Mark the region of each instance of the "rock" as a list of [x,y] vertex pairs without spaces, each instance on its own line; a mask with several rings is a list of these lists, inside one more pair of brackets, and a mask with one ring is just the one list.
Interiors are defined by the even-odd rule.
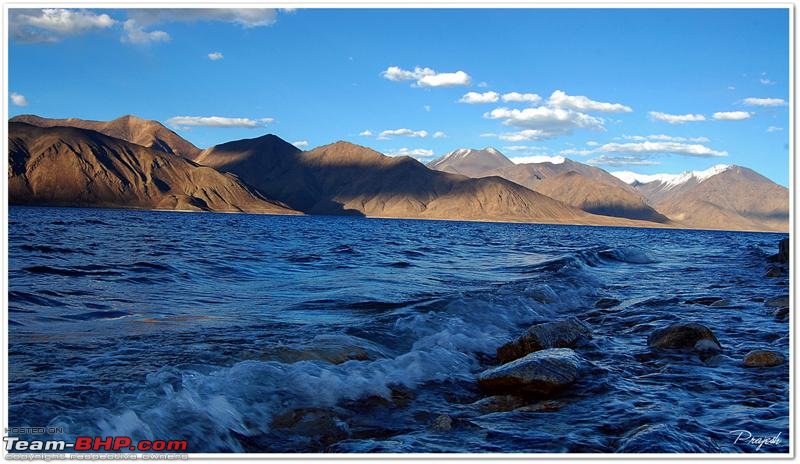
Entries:
[[775,297],[766,300],[764,304],[768,307],[772,307],[777,308],[782,307],[786,307],[790,305],[789,299],[789,295],[785,295],[781,296]]
[[620,300],[613,298],[602,298],[595,303],[595,307],[601,309],[605,309],[610,308],[616,306],[620,304]]
[[784,357],[778,352],[767,350],[753,350],[746,354],[743,360],[742,365],[745,367],[757,368],[768,367],[774,367],[783,364],[785,361]]
[[776,319],[781,320],[788,319],[789,313],[789,307],[784,307],[776,309],[773,313],[773,315]]
[[714,307],[725,307],[730,305],[730,303],[729,301],[724,299],[719,299],[721,300],[716,301],[709,306]]
[[302,408],[286,411],[272,418],[271,427],[275,429],[286,429],[288,434],[304,436],[321,446],[326,446],[349,437],[350,431],[347,424],[330,411],[318,408]]
[[559,410],[563,407],[563,403],[557,401],[549,400],[544,401],[540,401],[530,405],[525,406],[515,409],[515,412],[551,412]]
[[722,365],[729,365],[734,364],[734,359],[728,356],[721,354],[716,354],[705,359],[703,362],[706,366],[713,367],[718,367]]
[[699,298],[690,299],[685,301],[685,304],[697,304],[709,306],[714,304],[724,299],[720,297],[697,297]]
[[774,266],[770,266],[767,270],[765,274],[765,277],[772,278],[781,277],[784,273],[782,269],[778,267]]
[[485,371],[478,376],[478,384],[485,391],[494,394],[547,395],[562,389],[576,382],[580,375],[583,361],[571,348],[551,348],[531,353],[524,357],[511,362]]
[[675,323],[668,326],[657,329],[648,337],[647,343],[651,348],[662,349],[689,349],[703,353],[707,353],[721,351],[721,345],[711,330],[701,324],[695,323]]
[[790,250],[789,238],[785,238],[778,242],[779,253],[770,257],[770,261],[774,262],[787,263],[789,262],[789,248]]
[[522,357],[532,352],[550,348],[562,348],[573,347],[591,338],[591,329],[575,317],[555,322],[548,322],[531,326],[523,335],[497,349],[497,357],[500,362],[505,363]]
[[477,407],[480,412],[485,413],[506,412],[525,406],[526,402],[524,398],[513,395],[496,395],[494,396],[486,397],[472,404],[473,406]]
[[539,303],[548,304],[557,302],[559,299],[558,294],[549,286],[545,284],[525,288],[525,293]]
[[448,431],[452,429],[452,425],[453,421],[451,417],[445,414],[444,414],[437,417],[434,422],[431,426],[431,429],[438,431]]

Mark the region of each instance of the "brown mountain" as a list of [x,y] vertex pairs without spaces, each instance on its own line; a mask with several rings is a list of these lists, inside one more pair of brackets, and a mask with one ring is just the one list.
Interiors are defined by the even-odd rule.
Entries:
[[19,122],[9,122],[9,201],[14,204],[31,204],[181,210],[194,210],[288,214],[299,214],[280,203],[269,200],[245,185],[236,177],[173,155],[88,130],[64,126],[41,127]]
[[482,150],[466,149],[456,150],[427,164],[429,168],[476,177],[499,176],[538,192],[593,214],[664,223],[670,222],[668,218],[658,212],[648,205],[641,194],[635,189],[604,170],[565,158],[558,162],[547,162],[515,164],[495,148],[487,148]]
[[789,231],[789,190],[750,169],[734,165],[728,166],[720,165],[703,172],[685,173],[669,181],[655,181],[637,185],[639,189],[651,198],[656,208],[672,219],[688,227],[718,229]]
[[464,175],[470,177],[485,177],[500,169],[514,166],[513,162],[493,147],[488,147],[481,150],[464,148],[455,150],[427,164],[430,169]]
[[33,115],[21,115],[11,118],[10,122],[21,122],[41,127],[51,127],[58,126],[73,127],[92,130],[108,136],[190,159],[194,159],[201,150],[157,121],[143,119],[132,115],[128,115],[109,121],[96,121],[73,118],[63,119],[56,119],[44,118]]
[[545,195],[594,214],[628,218],[663,223],[668,223],[669,219],[649,206],[642,197],[624,189],[590,178],[583,174],[573,171],[568,172],[551,177],[547,177],[536,184],[535,190]]
[[338,142],[303,152],[272,134],[258,138],[235,141],[207,149],[197,158],[198,162],[225,172],[232,172],[270,197],[278,199],[296,209],[315,214],[357,214],[378,217],[391,217],[484,220],[494,220],[605,224],[618,223],[608,218],[591,215],[501,178],[497,177],[474,179],[465,176],[431,170],[410,157],[389,157],[368,148],[345,142]]

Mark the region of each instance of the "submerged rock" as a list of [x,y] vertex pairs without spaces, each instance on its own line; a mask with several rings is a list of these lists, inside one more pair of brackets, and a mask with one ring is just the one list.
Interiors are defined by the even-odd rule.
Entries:
[[789,307],[783,307],[777,309],[773,312],[773,316],[777,319],[779,320],[783,320],[788,319],[789,313]]
[[770,266],[767,270],[765,274],[765,277],[772,278],[780,277],[784,275],[784,271],[780,267],[774,266]]
[[531,353],[524,357],[511,362],[485,371],[478,376],[478,383],[481,388],[490,393],[496,394],[547,395],[562,389],[576,382],[580,375],[583,361],[572,349],[564,348],[551,348]]
[[272,419],[271,425],[272,429],[282,429],[295,436],[303,436],[318,446],[326,446],[349,437],[350,431],[347,424],[331,411],[319,408],[300,408],[283,412]]
[[789,263],[789,249],[790,247],[789,238],[783,238],[778,244],[779,253],[773,255],[769,258],[771,262]]
[[486,397],[472,404],[474,406],[482,413],[486,413],[505,412],[513,410],[526,405],[527,403],[523,397],[512,395],[496,395],[494,396]]
[[690,349],[702,353],[716,352],[721,351],[721,345],[711,330],[703,325],[696,323],[675,323],[668,326],[657,329],[648,337],[647,343],[651,348],[662,349]]
[[558,401],[548,400],[544,400],[546,401],[541,401],[515,409],[515,412],[551,412],[559,410],[563,407],[563,403]]
[[753,367],[757,368],[764,367],[774,367],[783,364],[785,361],[784,357],[778,352],[767,350],[753,350],[746,354],[743,360],[742,365],[745,367]]
[[445,414],[442,414],[436,418],[434,422],[431,426],[431,429],[438,431],[448,431],[452,429],[453,421],[451,417]]
[[772,307],[776,308],[783,307],[788,307],[790,303],[789,300],[789,295],[784,295],[780,296],[767,299],[764,304],[768,307]]
[[548,322],[531,326],[523,335],[497,349],[497,359],[503,363],[515,360],[535,351],[551,348],[564,348],[573,347],[591,339],[591,329],[575,317],[555,322]]
[[601,309],[607,309],[618,305],[621,303],[620,300],[613,298],[602,298],[595,303],[595,307]]

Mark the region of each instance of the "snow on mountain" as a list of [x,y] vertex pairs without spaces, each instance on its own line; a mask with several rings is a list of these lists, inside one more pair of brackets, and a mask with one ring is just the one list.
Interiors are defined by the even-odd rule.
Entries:
[[669,174],[665,173],[649,175],[636,173],[631,171],[616,171],[610,173],[624,182],[629,184],[638,183],[645,184],[656,181],[662,183],[664,189],[670,189],[688,182],[694,180],[699,183],[727,170],[733,166],[721,164],[702,171],[686,171],[680,174]]

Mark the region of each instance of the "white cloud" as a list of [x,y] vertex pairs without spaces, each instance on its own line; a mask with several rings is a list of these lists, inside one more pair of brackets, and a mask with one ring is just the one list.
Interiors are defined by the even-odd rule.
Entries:
[[362,136],[371,136],[374,134],[369,130],[364,130],[357,135]]
[[622,135],[621,138],[627,140],[641,141],[650,140],[664,141],[681,142],[689,142],[706,143],[711,140],[706,137],[689,137],[673,136],[662,134],[652,134],[654,135],[640,136]]
[[121,39],[123,42],[137,44],[146,44],[154,42],[165,42],[171,39],[168,33],[159,30],[149,31],[145,31],[142,26],[138,25],[134,20],[126,20],[123,26],[125,33]]
[[381,140],[386,140],[393,136],[401,136],[415,138],[425,138],[428,136],[428,132],[424,130],[417,130],[417,131],[406,128],[399,128],[401,129],[385,130],[381,132],[378,137]]
[[446,133],[442,131],[437,131],[433,133],[433,138],[437,139],[444,138],[446,137]]
[[432,108],[431,107],[430,105],[424,105],[423,108],[426,112],[430,112]]
[[748,112],[742,111],[735,111],[731,112],[715,112],[712,117],[716,120],[742,120],[750,118],[752,114]]
[[565,162],[565,158],[562,156],[560,156],[532,155],[534,156],[518,157],[510,158],[513,163],[517,164],[540,163],[546,163],[561,164]]
[[386,155],[393,156],[409,156],[421,160],[432,158],[434,154],[433,150],[417,148],[418,149],[402,148],[393,150],[387,151]]
[[213,116],[206,117],[196,116],[176,116],[167,120],[168,124],[176,128],[195,127],[210,127],[233,128],[255,128],[262,127],[269,123],[273,122],[274,118],[261,118],[257,119],[243,118],[237,118]]
[[783,128],[775,126],[770,126],[767,128],[767,132],[775,132],[782,131],[783,129]]
[[657,165],[661,163],[653,160],[631,156],[612,156],[602,155],[598,157],[587,161],[588,164],[594,165],[617,166],[627,166],[634,165],[638,166]]
[[587,141],[586,144],[588,146],[592,146],[592,147],[601,145],[598,143],[600,142],[592,141]]
[[489,86],[488,85],[487,83],[482,81],[477,84],[477,87],[481,88],[485,88]]
[[295,141],[291,144],[298,148],[305,148],[309,146],[309,142],[305,140],[301,140],[299,141]]
[[47,8],[43,9],[9,9],[9,30],[12,38],[18,41],[30,43],[41,42],[57,42],[67,37],[109,28],[118,22],[106,14],[99,14],[86,10],[81,10],[57,8]]
[[225,56],[220,52],[213,52],[208,54],[208,58],[214,61],[222,59]]
[[502,100],[505,102],[521,102],[536,103],[541,101],[541,97],[537,94],[533,93],[528,93],[510,92],[502,95]]
[[658,142],[647,141],[636,143],[607,143],[594,150],[595,152],[610,153],[643,154],[673,154],[697,157],[723,157],[728,155],[728,152],[715,150],[700,144],[691,144],[676,142]]
[[457,101],[461,103],[472,104],[480,104],[497,102],[499,98],[499,93],[492,91],[488,91],[483,93],[475,92],[470,91],[463,96]]
[[688,122],[705,121],[705,116],[701,114],[685,114],[681,115],[671,114],[661,112],[651,111],[649,114],[651,118],[655,120],[667,122],[671,124],[682,124]]
[[170,39],[169,33],[159,30],[145,30],[157,24],[180,22],[200,22],[215,21],[233,23],[245,28],[252,28],[272,25],[277,21],[278,10],[270,8],[150,8],[146,9],[127,9],[128,19],[124,24],[124,31],[123,42],[142,44],[159,41],[166,41]]
[[393,81],[406,81],[411,80],[415,81],[414,86],[421,87],[439,87],[462,86],[470,85],[471,77],[463,71],[458,71],[450,73],[438,73],[430,68],[415,67],[414,71],[405,70],[396,66],[390,66],[381,74],[385,79]]
[[784,106],[788,104],[785,100],[777,98],[758,98],[751,97],[743,99],[743,103],[746,105],[753,106]]
[[13,104],[17,106],[21,106],[23,107],[28,105],[28,102],[25,96],[21,94],[15,92],[11,92],[10,98]]
[[573,128],[583,128],[604,131],[603,119],[572,110],[541,106],[522,109],[497,108],[484,114],[485,119],[502,119],[504,125],[530,129],[530,131],[521,131],[526,133],[523,138],[508,136],[513,138],[504,138],[504,140],[514,141],[525,140],[539,140],[550,137],[569,134]]
[[541,151],[547,149],[541,146],[523,145],[512,145],[510,146],[506,146],[502,147],[505,151],[528,152]]
[[556,90],[551,95],[548,100],[549,105],[556,108],[564,108],[582,111],[620,112],[632,112],[631,108],[623,104],[602,102],[592,100],[585,96],[571,96],[560,90]]
[[736,87],[734,86],[728,86],[727,89],[732,91],[736,89]]
[[760,83],[764,85],[773,85],[776,83],[767,78],[760,78]]
[[515,132],[510,132],[499,134],[480,134],[483,136],[496,136],[501,140],[510,142],[533,141],[537,141],[547,139],[553,137],[554,134],[543,130],[528,129]]

